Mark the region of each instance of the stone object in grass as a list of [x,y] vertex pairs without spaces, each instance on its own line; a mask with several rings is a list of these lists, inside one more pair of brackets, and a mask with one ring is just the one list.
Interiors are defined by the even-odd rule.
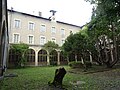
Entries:
[[73,81],[75,82],[70,82],[70,84],[74,85],[77,86],[75,85],[85,84],[85,82],[83,81]]
[[65,71],[64,67],[60,67],[62,68],[56,69],[54,79],[52,83],[48,82],[48,83],[51,87],[52,84],[53,86],[62,88],[62,82],[64,77],[66,73],[66,69]]

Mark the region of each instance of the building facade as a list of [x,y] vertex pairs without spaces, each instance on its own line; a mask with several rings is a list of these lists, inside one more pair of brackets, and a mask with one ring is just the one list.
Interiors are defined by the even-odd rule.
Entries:
[[[54,15],[49,18],[44,18],[39,15],[39,16],[29,14],[12,10],[8,10],[8,20],[9,38],[9,43],[12,44],[25,43],[29,45],[29,49],[27,53],[26,51],[27,59],[27,65],[39,66],[46,65],[50,65],[51,62],[50,55],[55,57],[52,57],[52,61],[53,59],[58,65],[66,63],[66,60],[62,60],[64,59],[62,56],[62,52],[58,50],[54,50],[53,52],[49,53],[47,50],[43,49],[43,45],[49,41],[53,41],[60,46],[62,46],[66,39],[68,35],[69,36],[71,32],[74,33],[79,32],[81,28],[80,27],[80,26],[70,24],[55,20],[55,16]],[[12,53],[15,51],[10,50],[9,55],[9,62],[12,63],[19,58],[12,57],[16,54]],[[17,57],[17,55],[15,56]]]

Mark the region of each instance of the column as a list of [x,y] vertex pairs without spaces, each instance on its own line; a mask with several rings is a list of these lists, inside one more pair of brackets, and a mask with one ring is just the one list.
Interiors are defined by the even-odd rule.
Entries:
[[83,65],[84,63],[84,61],[82,57],[81,56],[81,61]]
[[38,66],[38,51],[36,49],[35,54],[35,66]]
[[90,61],[92,64],[92,56],[90,51]]
[[75,60],[77,63],[77,54],[75,54]]
[[47,65],[50,65],[50,56],[48,51],[47,58]]
[[92,57],[90,53],[90,61],[92,64]]
[[60,65],[60,51],[58,51],[58,60],[57,65]]

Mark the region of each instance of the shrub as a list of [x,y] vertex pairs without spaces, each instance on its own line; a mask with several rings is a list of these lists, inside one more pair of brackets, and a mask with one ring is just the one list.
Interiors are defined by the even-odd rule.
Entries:
[[81,61],[76,62],[74,61],[70,62],[67,64],[72,68],[86,68],[84,69],[91,68],[92,67],[92,63],[89,61],[85,61],[84,65]]
[[15,64],[15,68],[18,67],[19,68],[24,67],[27,61],[26,57],[25,56],[25,52],[28,50],[29,46],[28,45],[24,43],[19,43],[21,44],[13,44],[9,47],[16,52],[14,53],[16,54],[17,53],[19,55],[17,59]]
[[50,60],[50,65],[57,66],[57,61]]
[[84,63],[85,67],[86,68],[91,68],[92,67],[92,63],[89,61],[85,61],[85,65]]
[[76,62],[74,61],[70,62],[67,64],[72,68],[84,68],[84,66],[81,61]]

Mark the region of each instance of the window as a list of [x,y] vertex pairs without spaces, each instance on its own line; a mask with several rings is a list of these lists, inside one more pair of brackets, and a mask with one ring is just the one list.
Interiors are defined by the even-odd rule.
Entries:
[[61,29],[61,35],[64,36],[65,36],[65,30],[63,29]]
[[29,22],[29,30],[34,30],[34,23],[33,22]]
[[15,29],[16,28],[20,28],[20,20],[16,19],[14,22]]
[[61,46],[65,43],[65,39],[62,39],[61,42]]
[[40,36],[40,45],[44,45],[46,42],[46,37],[44,36]]
[[41,25],[40,30],[40,32],[45,32],[46,30],[46,29],[45,25]]
[[34,37],[32,36],[28,36],[28,43],[30,44],[34,44]]
[[54,34],[56,33],[56,31],[55,27],[52,27],[51,29],[51,33]]
[[56,43],[56,38],[52,37],[51,41],[52,41]]
[[20,39],[20,35],[18,34],[14,34],[13,39],[14,44],[15,43],[19,43]]

